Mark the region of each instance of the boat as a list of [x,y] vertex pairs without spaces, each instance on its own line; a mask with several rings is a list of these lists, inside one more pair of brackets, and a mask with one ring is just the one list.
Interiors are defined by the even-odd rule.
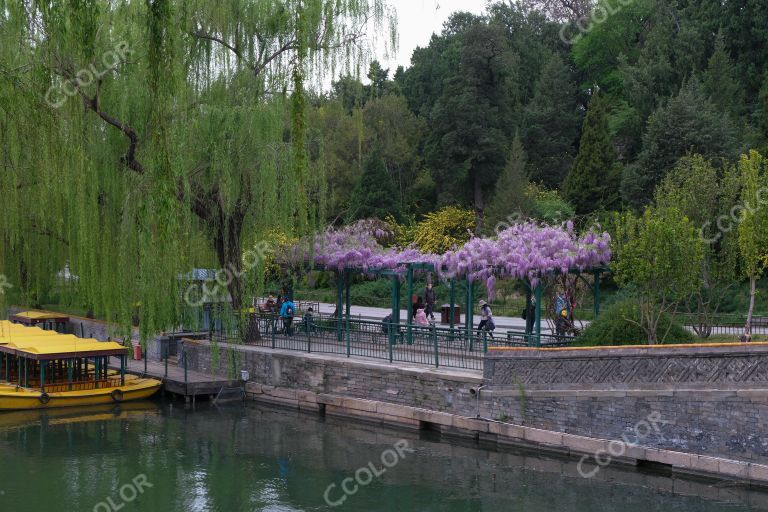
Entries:
[[69,317],[58,313],[43,311],[30,310],[17,313],[8,317],[11,322],[28,326],[39,326],[46,330],[52,330],[64,333],[67,329],[67,325],[69,321]]
[[[127,348],[115,342],[105,342],[14,323],[0,320],[0,410],[25,410],[121,403],[127,401],[146,399],[154,394],[162,384],[159,380],[126,374]],[[119,359],[119,370],[110,369],[110,361],[114,358]]]

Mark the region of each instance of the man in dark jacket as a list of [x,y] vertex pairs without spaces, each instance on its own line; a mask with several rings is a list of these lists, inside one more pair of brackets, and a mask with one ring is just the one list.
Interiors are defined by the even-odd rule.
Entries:
[[426,315],[430,317],[433,322],[435,320],[434,313],[434,307],[436,299],[435,291],[433,290],[432,283],[428,283],[425,291],[424,298],[426,304],[425,311]]

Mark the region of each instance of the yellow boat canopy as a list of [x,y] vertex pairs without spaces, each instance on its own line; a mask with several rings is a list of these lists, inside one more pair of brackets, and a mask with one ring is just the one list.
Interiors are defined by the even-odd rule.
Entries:
[[53,320],[63,318],[67,318],[66,316],[61,314],[57,313],[42,311],[24,311],[11,316],[22,318],[38,320]]
[[65,359],[79,357],[112,356],[126,355],[128,349],[115,342],[103,342],[90,338],[79,338],[73,335],[65,334],[60,334],[54,331],[47,331],[34,327],[29,327],[5,321],[0,321],[0,353],[6,353],[37,360]]

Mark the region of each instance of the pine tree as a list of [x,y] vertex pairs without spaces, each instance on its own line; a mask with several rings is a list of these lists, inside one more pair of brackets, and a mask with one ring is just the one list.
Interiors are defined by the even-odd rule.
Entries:
[[383,219],[388,215],[392,215],[395,219],[399,220],[401,216],[401,207],[398,193],[391,177],[387,170],[381,149],[377,144],[365,161],[363,173],[353,192],[350,205],[349,219],[354,220],[368,218],[376,218]]
[[740,83],[737,79],[737,72],[727,50],[722,32],[719,32],[715,41],[714,51],[708,62],[708,66],[703,78],[703,88],[705,93],[721,112],[737,117],[741,114],[743,108],[744,94]]
[[581,215],[600,210],[610,210],[616,208],[619,202],[619,189],[621,172],[609,132],[606,106],[599,94],[595,93],[590,101],[582,130],[579,151],[574,164],[563,185],[563,195],[574,207],[577,214]]
[[649,118],[643,140],[643,148],[636,162],[627,167],[622,178],[621,188],[623,200],[638,209],[650,203],[656,187],[682,157],[692,153],[699,153],[710,159],[730,159],[738,155],[739,143],[733,123],[730,116],[724,116],[708,98],[699,82],[693,80],[682,85],[679,95],[670,99],[668,103],[658,108]]
[[559,56],[554,54],[543,66],[541,74],[535,85],[534,97],[525,109],[524,120],[524,144],[529,156],[529,163],[528,167],[531,179],[535,182],[542,183],[549,188],[559,188],[572,164],[575,153],[575,143],[578,137],[579,117],[576,107],[576,89],[570,78],[570,71]]
[[488,230],[493,230],[500,222],[509,222],[508,219],[528,215],[531,208],[531,201],[526,194],[529,183],[526,167],[527,157],[520,136],[516,133],[512,143],[509,157],[506,165],[496,184],[492,198],[485,212],[486,216],[484,224]]

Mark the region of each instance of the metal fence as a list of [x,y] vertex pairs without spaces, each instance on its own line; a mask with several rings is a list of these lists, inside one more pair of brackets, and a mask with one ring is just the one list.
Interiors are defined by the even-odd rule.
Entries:
[[[313,353],[333,354],[337,356],[367,358],[395,362],[478,370],[483,369],[483,357],[489,347],[510,347],[537,346],[537,336],[515,331],[479,332],[475,329],[469,333],[463,328],[393,324],[365,320],[314,316],[310,319],[297,318],[289,324],[274,315],[252,315],[246,323],[242,333],[214,333],[213,339],[223,342],[244,343],[248,345]],[[568,345],[573,339],[569,337],[542,334],[541,346],[551,347]]]

